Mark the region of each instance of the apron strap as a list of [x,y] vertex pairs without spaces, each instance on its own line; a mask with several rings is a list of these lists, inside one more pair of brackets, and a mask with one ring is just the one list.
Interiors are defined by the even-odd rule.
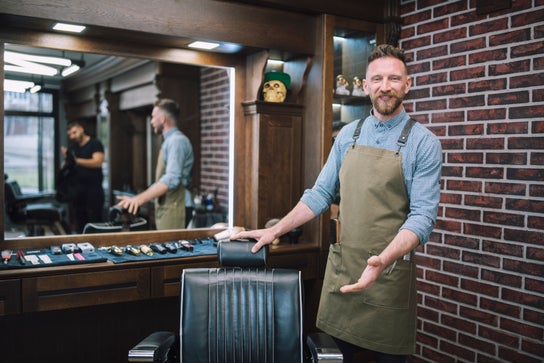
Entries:
[[400,152],[400,149],[406,145],[408,137],[413,126],[417,121],[412,118],[411,117],[405,125],[398,140],[397,141],[398,148],[396,154],[397,156]]
[[352,138],[353,139],[352,148],[354,148],[356,144],[356,141],[360,135],[362,126],[365,120],[366,119],[359,119],[358,122],[357,126],[353,135]]

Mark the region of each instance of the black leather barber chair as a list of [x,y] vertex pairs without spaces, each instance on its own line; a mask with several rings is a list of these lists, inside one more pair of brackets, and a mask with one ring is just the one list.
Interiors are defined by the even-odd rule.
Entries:
[[181,281],[181,323],[179,335],[169,332],[157,332],[150,335],[129,351],[129,362],[169,362],[196,363],[288,363],[312,361],[342,362],[342,356],[331,337],[322,333],[314,333],[307,338],[308,346],[304,346],[303,331],[302,275],[296,270],[264,268],[268,249],[263,247],[256,255],[251,253],[252,241],[219,241],[218,254],[221,268],[193,268],[183,270]]
[[46,194],[42,193],[34,194],[23,194],[17,181],[10,179],[5,174],[4,186],[5,192],[4,196],[5,200],[5,210],[11,224],[18,225],[24,225],[26,229],[25,234],[28,236],[43,235],[45,232],[45,227],[49,227],[53,234],[67,234],[65,229],[67,212],[65,206],[59,203],[54,200],[54,194]]
[[83,234],[104,233],[135,231],[147,230],[147,220],[141,217],[129,214],[124,208],[114,206],[109,209],[109,222],[105,222],[87,223],[84,227]]

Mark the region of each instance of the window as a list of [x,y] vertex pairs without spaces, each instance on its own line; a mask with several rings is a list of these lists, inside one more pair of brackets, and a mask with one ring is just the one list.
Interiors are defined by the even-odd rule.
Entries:
[[4,126],[4,172],[11,179],[17,180],[24,193],[31,193],[41,191],[51,191],[55,189],[55,142],[54,94],[44,92],[34,93],[5,92],[4,94],[4,107],[5,111]]

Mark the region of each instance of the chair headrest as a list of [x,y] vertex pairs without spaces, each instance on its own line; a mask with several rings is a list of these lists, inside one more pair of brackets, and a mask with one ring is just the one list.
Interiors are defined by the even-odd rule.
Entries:
[[252,247],[256,244],[256,240],[252,239],[247,239],[229,240],[227,239],[218,241],[218,256],[220,265],[226,267],[262,267],[266,266],[268,255],[268,245],[264,246],[256,253],[251,252]]

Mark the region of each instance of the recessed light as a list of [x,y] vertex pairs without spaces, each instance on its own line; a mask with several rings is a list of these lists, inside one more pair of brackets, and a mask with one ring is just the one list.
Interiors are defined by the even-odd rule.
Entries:
[[189,44],[188,47],[200,49],[209,50],[217,48],[221,44],[216,43],[200,41],[196,41]]
[[53,27],[54,30],[61,31],[72,32],[77,33],[81,33],[86,27],[81,25],[77,25],[62,23],[56,23]]

